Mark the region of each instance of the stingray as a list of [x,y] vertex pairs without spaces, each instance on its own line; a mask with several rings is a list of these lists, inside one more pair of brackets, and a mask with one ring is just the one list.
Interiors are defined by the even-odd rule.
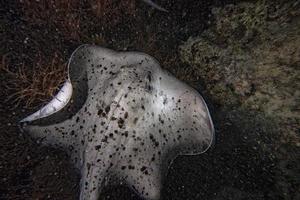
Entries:
[[143,198],[155,200],[159,199],[163,180],[172,161],[179,155],[195,155],[205,152],[211,145],[214,138],[214,127],[209,111],[201,95],[194,89],[177,79],[168,72],[162,69],[157,61],[149,55],[137,52],[119,52],[92,45],[84,45],[77,48],[70,57],[68,64],[68,78],[58,94],[46,105],[38,111],[22,120],[21,128],[40,143],[64,149],[70,156],[72,161],[81,173],[80,188],[80,200],[97,200],[101,193],[101,189],[106,185],[112,183],[126,184]]

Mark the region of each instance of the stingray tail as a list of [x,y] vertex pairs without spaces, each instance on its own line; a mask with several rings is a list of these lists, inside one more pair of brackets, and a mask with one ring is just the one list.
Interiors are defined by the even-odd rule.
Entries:
[[141,0],[143,1],[149,5],[159,10],[164,12],[168,12],[169,11],[165,9],[160,6],[152,1],[153,0]]

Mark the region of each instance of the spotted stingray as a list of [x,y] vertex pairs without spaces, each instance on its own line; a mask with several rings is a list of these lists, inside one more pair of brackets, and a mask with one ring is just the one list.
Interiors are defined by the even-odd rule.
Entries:
[[22,120],[22,128],[40,142],[46,144],[63,149],[68,152],[72,160],[81,173],[80,190],[80,200],[97,200],[101,194],[101,190],[104,186],[113,181],[115,183],[126,184],[144,198],[155,200],[159,199],[163,180],[172,161],[179,155],[193,155],[203,153],[211,146],[214,136],[214,127],[207,107],[202,97],[198,92],[169,73],[161,68],[158,62],[151,56],[136,52],[118,52],[96,46],[84,45],[76,49],[69,61],[68,66],[69,72],[67,81],[52,101],[36,112]]

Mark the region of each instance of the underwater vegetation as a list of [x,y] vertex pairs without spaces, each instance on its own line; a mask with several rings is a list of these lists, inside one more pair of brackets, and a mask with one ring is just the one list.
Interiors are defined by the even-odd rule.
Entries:
[[[156,58],[163,69],[201,93],[209,107],[215,127],[216,135],[215,144],[204,154],[193,156],[178,156],[171,165],[162,183],[161,199],[167,200],[198,199],[218,200],[225,199],[256,199],[283,199],[288,200],[299,199],[300,193],[299,168],[300,164],[299,123],[299,50],[300,5],[298,0],[257,0],[253,1],[215,0],[154,0],[155,3],[169,12],[162,12],[139,0],[40,0],[36,1],[21,0],[19,1],[0,1],[0,130],[0,199],[78,199],[80,195],[80,173],[73,166],[68,155],[61,150],[41,145],[27,135],[20,133],[18,122],[22,119],[48,103],[59,90],[67,77],[67,63],[73,51],[82,44],[93,44],[118,51],[135,51],[144,52]],[[141,199],[129,188],[124,184],[120,186],[104,185],[101,195],[101,199]]]

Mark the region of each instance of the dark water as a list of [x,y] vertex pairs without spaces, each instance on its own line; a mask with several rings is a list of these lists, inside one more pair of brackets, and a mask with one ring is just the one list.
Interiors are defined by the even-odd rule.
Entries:
[[[40,67],[34,64],[38,62],[50,63],[55,51],[65,62],[77,45],[85,43],[93,43],[117,50],[135,50],[145,52],[157,58],[164,68],[168,70],[180,79],[185,81],[201,92],[209,105],[216,128],[216,139],[214,147],[204,154],[196,156],[182,156],[177,158],[171,166],[163,184],[162,193],[162,198],[167,200],[200,199],[218,200],[225,199],[248,200],[271,199],[299,199],[299,153],[299,148],[281,144],[276,126],[255,112],[246,112],[237,107],[224,106],[214,100],[207,89],[204,81],[196,79],[193,74],[187,77],[180,71],[191,70],[189,66],[182,63],[178,57],[177,47],[192,36],[196,36],[209,27],[209,23],[212,19],[211,11],[212,7],[222,7],[230,3],[239,3],[234,1],[174,0],[158,1],[160,5],[169,10],[168,13],[159,12],[138,1],[120,4],[116,0],[103,10],[92,12],[90,1],[75,1],[69,5],[67,0],[61,2],[57,0],[53,3],[22,1],[2,1],[0,5],[0,51],[3,62],[14,72],[23,65],[26,73],[31,74]],[[0,110],[0,199],[78,199],[78,191],[79,175],[69,162],[68,157],[63,151],[38,145],[25,134],[21,135],[16,122],[36,108],[25,108],[26,98],[17,106],[6,101],[7,97],[19,89],[9,89],[15,85],[11,81],[12,77],[6,72],[1,69]],[[101,199],[140,199],[135,193],[125,186],[106,186]],[[35,100],[33,106],[41,105],[46,102]],[[56,13],[52,5],[63,11]]]

